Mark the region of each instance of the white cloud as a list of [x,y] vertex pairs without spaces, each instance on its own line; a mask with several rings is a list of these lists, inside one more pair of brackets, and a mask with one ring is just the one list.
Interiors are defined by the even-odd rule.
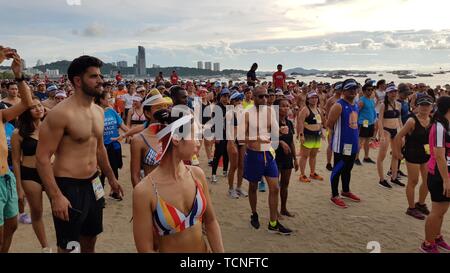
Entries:
[[83,30],[83,36],[88,37],[99,37],[104,35],[105,33],[105,27],[102,25],[98,23],[92,23]]

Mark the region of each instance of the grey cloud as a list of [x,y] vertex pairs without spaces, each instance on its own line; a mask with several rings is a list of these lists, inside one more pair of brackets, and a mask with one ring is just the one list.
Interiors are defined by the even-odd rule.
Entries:
[[85,28],[83,31],[83,36],[88,37],[99,37],[104,35],[105,33],[105,31],[103,26],[97,23],[93,23]]

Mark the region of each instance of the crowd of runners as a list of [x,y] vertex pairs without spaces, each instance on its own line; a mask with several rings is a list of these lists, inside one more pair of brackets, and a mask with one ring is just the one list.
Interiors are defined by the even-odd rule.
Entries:
[[[450,88],[431,88],[425,84],[397,83],[367,79],[363,82],[350,79],[334,83],[288,81],[282,65],[278,65],[271,81],[262,81],[256,77],[257,63],[252,65],[245,82],[219,82],[182,80],[175,71],[166,80],[161,72],[152,80],[135,81],[126,80],[119,73],[114,80],[105,80],[101,72],[102,61],[92,56],[82,56],[72,61],[65,76],[58,80],[27,79],[22,70],[20,57],[15,50],[1,47],[0,61],[12,59],[11,68],[16,79],[1,81],[0,125],[0,251],[8,252],[18,223],[31,224],[44,253],[53,251],[47,240],[43,216],[43,199],[50,199],[59,252],[70,251],[71,242],[79,243],[81,252],[95,252],[96,237],[103,231],[103,211],[106,197],[119,202],[123,197],[122,184],[131,183],[133,187],[132,199],[133,231],[137,252],[224,252],[220,226],[216,216],[208,187],[219,182],[217,170],[222,165],[222,175],[228,179],[228,196],[233,199],[248,198],[250,206],[248,221],[255,230],[260,228],[257,200],[258,192],[268,191],[269,221],[264,228],[273,233],[288,235],[294,232],[279,221],[285,217],[296,217],[288,208],[289,182],[296,180],[302,183],[330,180],[330,204],[344,209],[348,208],[345,202],[365,202],[349,189],[354,164],[376,168],[379,176],[378,185],[388,190],[394,187],[405,187],[405,213],[416,219],[425,220],[425,238],[420,248],[423,252],[434,253],[450,250],[441,233],[442,222],[450,204]],[[317,172],[317,156],[326,157],[328,174]],[[130,149],[130,166],[125,166],[122,161],[122,149]],[[129,168],[131,177],[119,177],[119,169]],[[199,158],[207,161],[210,169],[200,168]],[[377,159],[370,158],[372,149],[378,149]],[[385,159],[390,160],[390,170],[383,169]],[[431,209],[425,204],[429,194],[432,202]],[[420,179],[418,199],[414,194]],[[407,170],[399,169],[403,160]],[[110,189],[105,193],[106,180]]]

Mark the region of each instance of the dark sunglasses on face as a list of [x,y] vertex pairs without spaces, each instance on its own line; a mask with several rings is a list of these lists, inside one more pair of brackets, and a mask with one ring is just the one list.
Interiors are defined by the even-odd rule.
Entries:
[[270,96],[266,94],[262,94],[257,96],[259,99],[267,98]]

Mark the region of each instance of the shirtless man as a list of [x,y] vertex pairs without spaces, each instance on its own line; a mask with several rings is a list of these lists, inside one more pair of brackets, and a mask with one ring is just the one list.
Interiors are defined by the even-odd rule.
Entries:
[[[247,145],[247,149],[244,161],[244,172],[243,176],[249,183],[249,201],[252,212],[251,219],[251,224],[255,229],[259,229],[260,225],[257,212],[256,213],[258,183],[264,175],[269,187],[269,198],[270,221],[268,226],[268,230],[273,233],[278,233],[284,235],[288,235],[293,232],[282,225],[278,220],[278,199],[279,191],[278,180],[279,174],[272,147],[270,137],[272,124],[275,126],[272,128],[279,128],[275,117],[275,113],[272,109],[267,107],[268,92],[266,88],[262,87],[256,87],[253,92],[254,96],[254,106],[245,112],[245,141]],[[259,124],[259,121],[267,120],[267,130],[260,130],[264,124]],[[259,118],[259,115],[267,114],[267,119]]]
[[[107,152],[103,143],[104,113],[102,108],[93,103],[94,97],[102,93],[103,78],[99,69],[103,64],[99,59],[88,56],[82,56],[72,61],[68,69],[68,76],[74,87],[75,93],[69,98],[60,103],[50,111],[40,128],[39,142],[36,155],[37,159],[37,168],[51,202],[54,222],[57,239],[58,252],[66,252],[68,247],[79,244],[83,253],[95,252],[96,237],[102,232],[102,224],[104,201],[104,192],[98,174],[98,166],[107,178],[113,192],[123,195],[122,189],[115,177],[108,160]],[[55,159],[52,165],[51,159],[54,154]]]
[[29,86],[25,83],[22,72],[22,63],[19,55],[13,50],[9,48],[4,48],[0,46],[0,63],[5,59],[14,58],[11,67],[16,79],[18,90],[21,96],[22,100],[13,106],[6,109],[0,110],[0,252],[8,252],[11,244],[13,235],[17,227],[17,216],[19,212],[18,205],[19,199],[23,200],[24,194],[20,184],[16,184],[15,176],[9,169],[7,158],[8,156],[8,151],[6,135],[4,128],[4,123],[13,120],[25,111],[32,105],[31,92]]
[[20,103],[21,99],[18,96],[18,86],[16,83],[12,82],[7,84],[7,97],[2,100],[2,104],[3,102],[6,106],[10,107],[19,103]]
[[57,93],[58,87],[55,85],[51,85],[47,88],[47,92],[48,98],[42,102],[42,104],[45,108],[50,109],[52,109],[55,105],[56,107],[57,102],[55,99],[56,91]]
[[[342,82],[336,82],[334,85],[334,96],[330,97],[327,101],[325,107],[325,114],[328,118],[328,115],[330,111],[332,106],[340,99],[341,99],[342,93]],[[331,162],[333,153],[332,154],[331,143],[331,135],[329,130],[327,128],[327,138],[328,142],[327,153],[327,162],[326,169],[330,171],[332,171],[333,166],[332,168]]]

